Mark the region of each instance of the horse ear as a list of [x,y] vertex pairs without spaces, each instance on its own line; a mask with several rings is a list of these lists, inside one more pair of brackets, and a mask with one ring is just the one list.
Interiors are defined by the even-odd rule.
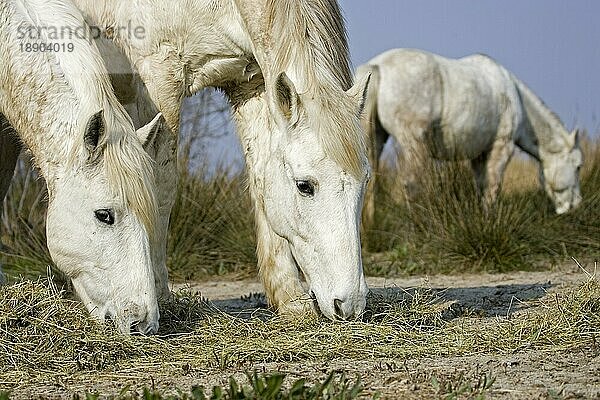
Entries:
[[582,133],[580,129],[578,128],[574,128],[570,135],[570,143],[573,148],[578,147]]
[[87,150],[91,154],[96,153],[101,139],[105,133],[105,122],[103,114],[103,110],[98,111],[98,112],[91,116],[87,123],[85,130],[84,137],[84,144]]
[[300,98],[293,83],[283,71],[277,78],[275,84],[275,100],[279,109],[284,117],[290,125],[294,125],[299,120],[299,114]]
[[156,138],[158,133],[162,129],[164,121],[165,121],[162,113],[158,113],[151,122],[150,122],[136,131],[136,135],[144,147],[153,142]]
[[371,78],[371,72],[359,76],[354,85],[346,92],[349,96],[355,100],[355,102],[358,106],[357,110],[357,114],[360,118],[363,112],[367,96],[369,85]]

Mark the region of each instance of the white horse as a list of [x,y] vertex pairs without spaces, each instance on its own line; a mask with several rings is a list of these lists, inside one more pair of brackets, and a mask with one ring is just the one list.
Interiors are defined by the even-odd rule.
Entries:
[[[46,222],[48,248],[57,267],[71,279],[76,293],[92,315],[102,321],[107,317],[114,320],[120,331],[127,333],[134,328],[145,334],[153,333],[158,329],[159,313],[150,250],[157,211],[152,161],[142,146],[142,141],[152,140],[160,124],[158,116],[147,126],[136,133],[131,121],[113,93],[108,74],[96,46],[83,37],[88,28],[79,10],[68,0],[3,0],[0,4],[0,129],[0,200],[4,198],[20,149],[17,136],[29,151],[47,184],[49,200]],[[53,36],[54,29],[64,30],[60,36]]]
[[[162,192],[160,203],[164,239],[175,190],[175,146],[182,98],[210,86],[223,89],[231,100],[239,137],[245,153],[251,196],[254,202],[257,232],[259,269],[270,303],[282,312],[303,312],[312,308],[310,293],[314,295],[323,314],[330,318],[352,318],[364,310],[367,289],[362,267],[359,228],[362,199],[369,172],[366,144],[359,121],[366,81],[353,86],[343,19],[335,0],[175,0],[168,1],[142,0],[134,2],[127,0],[74,0],[90,23],[99,26],[127,57],[146,87],[140,92],[137,82],[131,87],[137,92],[129,97],[138,101],[133,106],[144,123],[154,105],[163,113],[174,136],[166,147],[172,149],[156,172]],[[164,264],[164,250],[157,264]],[[144,100],[146,90],[151,102]]]
[[[440,160],[470,159],[481,192],[487,204],[493,203],[499,193],[503,174],[516,145],[539,161],[542,185],[553,202],[557,213],[562,214],[577,206],[581,200],[578,175],[582,160],[577,131],[569,133],[555,114],[551,112],[537,96],[511,73],[488,56],[474,55],[456,60],[417,50],[398,49],[385,52],[358,68],[357,76],[371,75],[371,79],[363,123],[371,139],[371,162],[376,171],[384,144],[391,134],[402,146],[406,162],[408,186],[418,185],[417,175],[423,158],[423,148],[428,155]],[[374,210],[374,196],[369,193],[365,208],[365,221],[372,221]]]

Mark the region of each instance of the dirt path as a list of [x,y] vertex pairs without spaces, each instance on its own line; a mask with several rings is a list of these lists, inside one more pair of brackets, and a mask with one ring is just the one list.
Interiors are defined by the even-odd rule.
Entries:
[[[523,302],[540,298],[548,294],[572,287],[586,280],[587,276],[580,268],[568,266],[549,272],[516,272],[500,274],[492,274],[482,273],[478,274],[419,276],[392,279],[373,277],[367,279],[371,291],[375,293],[392,290],[406,291],[415,288],[429,288],[435,290],[444,300],[454,302],[458,308],[463,307],[486,316],[502,316],[520,309],[524,306]],[[218,308],[225,312],[246,314],[266,306],[261,284],[255,280],[214,280],[216,281],[196,282],[174,285],[173,290],[188,290],[197,292],[210,301]]]
[[[266,371],[279,371],[287,373],[291,378],[304,377],[324,378],[327,370],[338,369],[360,376],[367,394],[379,391],[383,398],[437,398],[442,393],[461,393],[466,398],[476,395],[487,377],[495,380],[490,390],[486,391],[486,398],[513,399],[546,399],[563,398],[600,399],[600,351],[560,354],[529,352],[510,354],[439,358],[426,358],[403,361],[386,359],[365,361],[282,364],[269,364],[258,366]],[[369,278],[368,283],[373,292],[396,290],[404,291],[420,287],[431,288],[445,301],[454,303],[453,310],[464,310],[480,316],[499,317],[516,314],[532,305],[528,302],[574,287],[588,279],[586,273],[576,266],[567,266],[548,272],[519,272],[499,274],[447,275],[390,279]],[[238,315],[248,315],[265,306],[261,285],[255,281],[210,281],[176,286],[199,292],[221,310]],[[211,375],[202,378],[208,384],[224,383],[223,376]]]

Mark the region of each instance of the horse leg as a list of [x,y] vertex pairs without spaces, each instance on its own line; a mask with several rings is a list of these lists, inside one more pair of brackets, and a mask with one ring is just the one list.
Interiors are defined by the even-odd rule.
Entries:
[[[0,114],[0,205],[1,205],[7,192],[14,173],[14,171],[21,147],[17,139],[11,135],[12,129],[2,114]],[[0,263],[0,285],[6,282]],[[2,214],[2,207],[0,207],[0,218]],[[2,244],[0,240],[0,252],[2,249]],[[0,222],[0,232],[2,227]]]
[[500,192],[504,172],[508,163],[514,152],[515,145],[512,140],[501,139],[497,139],[485,160],[485,168],[478,174],[481,176],[477,182],[481,182],[484,206],[489,209],[495,203]]
[[485,190],[487,186],[487,170],[486,168],[490,152],[485,152],[475,158],[471,160],[471,167],[474,173],[475,181],[479,196],[483,198]]
[[389,135],[377,122],[377,127],[372,130],[370,137],[369,155],[371,166],[371,178],[366,189],[364,202],[362,223],[363,229],[371,227],[374,221],[375,215],[375,198],[377,187],[378,177],[380,173],[380,158],[385,144],[389,137]]
[[404,172],[402,181],[403,181],[405,197],[408,203],[414,201],[418,196],[420,191],[419,180],[427,161],[427,152],[424,144],[414,137],[420,138],[420,135],[406,135],[402,144],[403,152],[401,164]]
[[362,229],[363,231],[373,225],[375,213],[375,198],[377,187],[377,180],[379,173],[379,162],[382,151],[389,134],[383,127],[379,118],[378,111],[378,96],[381,79],[380,69],[376,66],[370,65],[365,65],[357,68],[356,81],[362,79],[369,73],[370,79],[362,117],[361,118],[361,126],[367,137],[369,145],[369,160],[371,164],[371,179],[366,188],[362,218]]

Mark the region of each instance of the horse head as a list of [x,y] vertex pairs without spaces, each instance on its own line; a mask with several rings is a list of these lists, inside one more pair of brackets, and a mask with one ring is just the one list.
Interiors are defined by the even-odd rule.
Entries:
[[566,134],[562,144],[554,147],[551,151],[544,152],[540,176],[543,187],[553,203],[557,214],[563,214],[576,207],[580,204],[582,198],[580,191],[579,175],[580,169],[583,163],[583,156],[580,148],[579,139],[580,134],[578,130],[574,130],[570,134]]
[[139,130],[137,138],[132,132],[112,132],[114,123],[107,123],[101,110],[89,118],[81,140],[82,144],[73,153],[73,159],[56,166],[47,180],[49,196],[47,219],[47,237],[50,253],[58,268],[71,279],[76,294],[94,317],[101,320],[112,319],[121,332],[129,333],[132,328],[144,334],[156,333],[159,325],[159,313],[150,250],[156,207],[151,161],[142,148],[142,142],[158,125],[158,118]]
[[367,82],[360,82],[347,91],[338,90],[335,96],[330,96],[325,103],[319,102],[311,95],[298,93],[293,82],[282,72],[274,82],[273,111],[277,133],[273,140],[271,155],[265,167],[264,195],[263,199],[266,217],[272,229],[289,243],[292,255],[300,272],[323,314],[330,319],[340,318],[345,319],[356,317],[364,310],[368,289],[364,278],[361,255],[359,224],[365,187],[370,173],[364,136],[358,124]]

